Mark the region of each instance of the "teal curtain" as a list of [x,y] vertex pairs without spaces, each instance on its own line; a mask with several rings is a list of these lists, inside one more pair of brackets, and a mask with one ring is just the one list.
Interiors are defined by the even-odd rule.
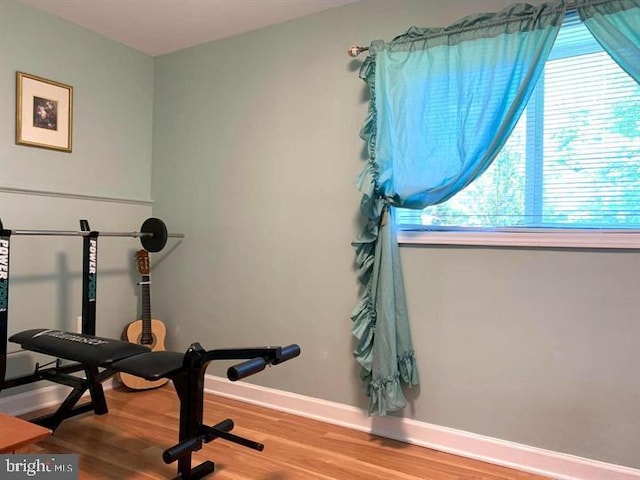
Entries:
[[356,182],[363,195],[360,209],[366,225],[354,241],[359,278],[364,286],[362,298],[352,313],[352,331],[358,343],[353,354],[362,368],[362,378],[370,398],[369,415],[383,415],[403,408],[407,404],[401,387],[417,385],[418,375],[412,343],[392,206],[418,209],[447,200],[486,170],[505,142],[522,112],[540,74],[561,25],[566,7],[563,1],[538,5],[516,4],[500,12],[467,17],[447,28],[433,29],[412,28],[390,42],[375,41],[371,44],[368,57],[361,67],[360,76],[369,86],[371,97],[369,111],[360,134],[366,142],[369,161]]
[[596,39],[609,54],[636,82],[640,83],[640,0],[578,0],[577,7],[579,16]]

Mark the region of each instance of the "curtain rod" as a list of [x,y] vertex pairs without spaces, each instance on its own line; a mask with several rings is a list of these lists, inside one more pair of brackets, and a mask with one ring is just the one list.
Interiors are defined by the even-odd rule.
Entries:
[[356,57],[361,53],[369,50],[369,47],[365,47],[361,46],[351,45],[347,50],[347,54],[352,57]]
[[[360,46],[356,45],[351,45],[347,50],[347,54],[351,57],[357,57],[361,53],[369,50],[369,47]],[[577,1],[569,1],[565,3],[566,11],[576,10],[577,6]]]

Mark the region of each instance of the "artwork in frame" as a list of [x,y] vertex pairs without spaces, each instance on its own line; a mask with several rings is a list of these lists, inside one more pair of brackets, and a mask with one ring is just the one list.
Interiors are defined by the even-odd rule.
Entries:
[[16,100],[16,143],[22,145],[71,152],[72,148],[73,87],[57,82],[22,72],[17,72],[16,79],[17,83]]

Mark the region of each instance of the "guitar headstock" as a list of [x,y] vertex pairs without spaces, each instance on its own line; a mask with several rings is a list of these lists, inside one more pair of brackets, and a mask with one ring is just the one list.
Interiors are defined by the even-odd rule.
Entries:
[[136,254],[136,265],[138,272],[142,275],[149,275],[150,271],[150,267],[149,256],[148,251],[141,249]]

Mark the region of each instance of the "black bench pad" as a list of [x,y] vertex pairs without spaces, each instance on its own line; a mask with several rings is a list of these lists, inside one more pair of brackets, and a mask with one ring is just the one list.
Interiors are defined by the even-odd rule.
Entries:
[[133,356],[149,353],[149,349],[144,346],[123,341],[58,330],[44,329],[31,329],[12,335],[8,340],[21,345],[24,349],[78,362],[90,366],[110,367],[111,363]]
[[20,344],[24,349],[41,353],[68,360],[76,361],[89,366],[104,367],[111,370],[120,371],[150,380],[168,377],[180,370],[183,364],[184,353],[159,351],[151,352],[148,347],[120,340],[111,339],[89,335],[48,329],[33,329],[14,334],[8,339],[12,342]]
[[114,363],[109,367],[114,370],[127,373],[150,380],[157,380],[165,377],[169,377],[181,370],[185,356],[183,353],[163,351],[154,351],[132,356]]

